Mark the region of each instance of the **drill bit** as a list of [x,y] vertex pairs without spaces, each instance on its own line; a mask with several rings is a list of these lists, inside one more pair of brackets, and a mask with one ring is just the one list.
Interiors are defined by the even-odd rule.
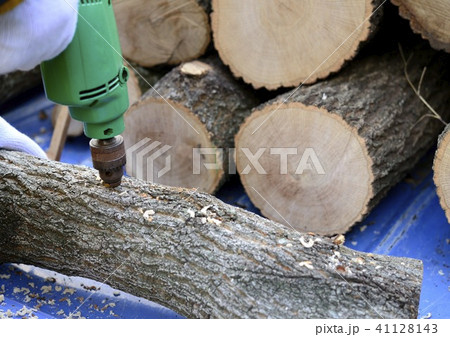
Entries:
[[124,144],[122,136],[117,136],[107,139],[91,139],[90,144],[91,154],[94,168],[98,170],[101,180],[110,187],[116,187],[120,185],[123,174],[123,167],[126,163],[126,158]]

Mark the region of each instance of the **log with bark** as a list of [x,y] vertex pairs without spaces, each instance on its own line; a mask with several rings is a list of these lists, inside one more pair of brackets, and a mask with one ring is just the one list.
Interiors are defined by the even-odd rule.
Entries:
[[215,46],[223,62],[228,65],[237,77],[241,77],[256,88],[265,87],[269,89],[296,86],[303,82],[311,83],[341,69],[345,62],[353,58],[362,43],[373,36],[382,15],[381,0],[306,1],[288,0],[279,1],[239,0],[213,0],[211,22]]
[[401,16],[409,20],[412,30],[420,35],[425,39],[429,40],[431,46],[436,49],[443,50],[450,53],[450,1],[446,0],[391,0],[391,2],[399,7],[399,11]]
[[[234,137],[243,121],[258,102],[252,90],[235,80],[219,60],[213,57],[202,61],[188,62],[172,70],[159,81],[134,105],[125,113],[125,125],[124,140],[129,156],[127,160],[127,173],[135,177],[173,186],[192,187],[210,193],[216,191],[225,180],[231,164],[227,150],[234,147]],[[152,162],[145,160],[137,161],[139,153],[151,156]],[[170,170],[164,174],[158,174],[167,168],[167,158],[170,158]],[[156,151],[163,151],[170,155],[155,156]],[[154,145],[158,145],[153,152],[151,151]]]
[[4,103],[9,100],[30,89],[34,88],[38,86],[42,83],[41,76],[40,68],[37,67],[29,71],[18,71],[8,74],[0,75],[0,104]]
[[[236,138],[237,168],[249,197],[265,216],[282,223],[288,223],[297,229],[323,234],[344,233],[354,224],[362,219],[386,194],[389,189],[401,180],[435,142],[443,127],[442,123],[432,118],[423,118],[430,113],[409,84],[404,73],[404,64],[398,50],[381,56],[373,55],[356,60],[340,74],[329,80],[288,92],[256,109],[241,128]],[[424,67],[428,67],[423,79],[421,95],[448,119],[450,112],[446,107],[450,106],[448,59],[446,54],[419,47],[414,52],[408,66],[408,74],[413,84],[417,86]]]
[[141,94],[146,92],[174,67],[166,65],[157,66],[149,68],[138,65],[136,62],[129,61],[125,63],[127,67],[133,69],[136,75]]
[[433,176],[440,202],[440,204],[444,211],[448,221],[450,224],[450,147],[448,146],[450,142],[450,128],[449,123],[439,137],[437,150],[435,155],[433,167],[434,176]]
[[210,28],[208,14],[210,5],[208,0],[154,0],[150,1],[144,0],[129,0],[125,1],[113,0],[113,4],[119,32],[122,49],[124,57],[141,65],[149,67],[160,64],[176,64],[197,58],[204,53],[210,41]]
[[224,317],[259,318],[268,317],[299,318],[417,318],[423,264],[418,260],[361,253],[336,244],[326,238],[297,232],[259,216],[223,203],[209,195],[185,189],[160,186],[132,178],[124,178],[122,185],[114,189],[103,187],[97,173],[90,168],[43,160],[16,152],[0,150],[0,261],[31,264],[67,274],[87,277],[164,305],[188,317]]

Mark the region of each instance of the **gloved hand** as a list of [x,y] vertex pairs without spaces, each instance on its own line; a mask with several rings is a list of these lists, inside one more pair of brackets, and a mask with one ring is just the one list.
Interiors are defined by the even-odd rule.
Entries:
[[30,70],[42,62],[53,58],[62,52],[72,40],[75,32],[77,20],[77,14],[74,9],[78,9],[78,0],[0,0],[0,75],[16,70]]
[[39,145],[32,140],[27,136],[14,128],[1,117],[0,118],[0,148],[19,151],[28,153],[35,156],[42,158],[47,158],[45,153],[39,146]]
[[[78,0],[0,0],[0,75],[17,70],[30,70],[42,62],[53,58],[62,52],[72,40],[76,29]],[[46,159],[46,153],[31,139],[8,124],[4,119],[0,117],[0,148],[21,151]]]

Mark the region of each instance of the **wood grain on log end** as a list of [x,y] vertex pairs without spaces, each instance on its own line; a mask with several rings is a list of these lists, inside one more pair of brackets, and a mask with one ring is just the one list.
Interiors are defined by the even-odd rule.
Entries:
[[[166,155],[152,157],[150,165],[146,160],[139,164],[131,158],[127,162],[127,173],[133,176],[167,185],[195,188],[213,194],[225,180],[230,162],[227,149],[234,147],[234,137],[243,121],[250,113],[252,108],[258,104],[253,92],[234,78],[216,57],[204,60],[185,63],[168,73],[134,105],[125,114],[125,126],[124,139],[127,150],[147,138],[147,142],[142,144],[142,151],[149,150],[144,159],[149,158],[150,154],[165,147]],[[157,174],[167,167],[168,154],[170,158],[170,170],[161,175]],[[157,146],[153,152],[151,146]],[[151,164],[152,171],[147,171]],[[139,172],[146,172],[144,176]]]
[[[328,234],[345,233],[351,225],[361,220],[368,210],[368,205],[373,196],[372,184],[374,180],[372,169],[372,160],[368,153],[364,138],[360,137],[357,130],[338,115],[329,112],[322,108],[310,106],[297,102],[291,102],[280,107],[279,103],[270,104],[252,114],[235,138],[238,145],[236,160],[238,172],[241,172],[241,180],[247,193],[252,201],[265,216],[301,231]],[[267,149],[258,161],[266,173],[259,172],[254,168],[248,173],[244,173],[247,166],[252,164],[248,156],[241,150],[241,146],[247,148],[253,155],[263,148]],[[295,153],[290,154],[285,166],[277,149],[295,149]],[[270,117],[270,122],[263,122]]]
[[408,20],[413,31],[419,34],[425,39],[429,41],[431,46],[438,50],[444,50],[450,54],[450,23],[449,19],[450,15],[450,2],[446,0],[391,0],[392,3],[399,7],[399,12],[402,17]]
[[142,66],[149,67],[160,64],[176,64],[197,58],[203,54],[210,42],[210,29],[208,16],[204,9],[196,0],[154,0],[150,1],[144,0],[131,0],[121,1],[115,0],[113,3],[124,57],[137,63]]
[[[430,112],[408,83],[404,71],[404,64],[397,50],[381,56],[373,55],[356,60],[338,75],[326,80],[288,92],[256,108],[250,117],[246,120],[236,138],[237,168],[244,186],[252,201],[268,217],[297,229],[329,235],[343,233],[366,215],[387,193],[389,189],[401,180],[435,142],[443,127],[442,123],[429,117]],[[447,56],[421,44],[405,54],[412,55],[407,70],[413,85],[418,85],[424,68],[428,70],[422,79],[421,94],[447,121],[450,117],[449,104],[450,77]],[[259,164],[265,172],[259,173],[255,163]]]
[[447,124],[447,126],[439,138],[437,151],[436,152],[433,165],[433,170],[434,174],[433,176],[434,182],[437,188],[437,193],[439,197],[441,207],[445,212],[448,221],[450,224],[450,149],[449,145],[450,141],[450,128]]
[[362,42],[366,41],[377,26],[382,8],[372,15],[381,3],[380,0],[349,1],[317,1],[313,0],[303,1],[290,0],[286,1],[230,0],[212,0],[211,21],[215,46],[223,62],[230,67],[234,75],[253,85],[256,89],[264,87],[268,89],[297,86],[301,83],[313,83],[341,69],[345,62],[355,56]]
[[[143,99],[131,107],[125,115],[125,131],[123,135],[127,150],[147,137],[149,141],[142,145],[150,150],[151,144],[157,145],[160,150],[164,146],[170,146],[170,171],[158,177],[158,172],[167,167],[166,156],[159,156],[151,160],[152,170],[148,171],[150,163],[142,162],[142,167],[138,167],[139,163],[131,159],[127,161],[126,168],[127,174],[144,180],[157,182],[161,184],[172,186],[181,186],[189,188],[195,188],[210,193],[214,192],[224,176],[223,161],[216,162],[218,169],[214,170],[207,170],[202,164],[200,174],[193,174],[193,149],[200,148],[216,149],[217,148],[210,139],[206,127],[195,114],[184,106],[172,100],[152,97]],[[139,169],[146,173],[141,175]],[[216,158],[221,159],[217,154]]]

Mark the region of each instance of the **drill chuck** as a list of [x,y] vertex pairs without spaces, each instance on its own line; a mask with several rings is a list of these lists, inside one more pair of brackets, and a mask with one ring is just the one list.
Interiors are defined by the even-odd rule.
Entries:
[[117,136],[107,139],[91,139],[90,144],[91,154],[93,163],[93,167],[99,171],[100,178],[111,187],[116,187],[120,185],[123,174],[123,168],[126,163],[125,146],[124,148],[123,136]]

